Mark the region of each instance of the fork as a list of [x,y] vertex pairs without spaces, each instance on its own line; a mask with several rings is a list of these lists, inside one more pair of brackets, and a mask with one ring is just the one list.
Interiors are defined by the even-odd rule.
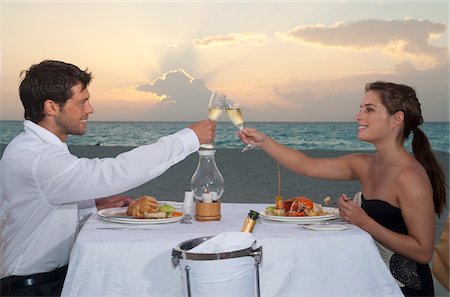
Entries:
[[162,229],[150,228],[140,228],[122,227],[95,227],[95,229],[115,230],[121,231],[136,230],[143,230],[147,231],[160,230]]
[[181,224],[192,224],[191,219],[192,219],[191,215],[187,214],[185,214],[185,215],[180,221]]

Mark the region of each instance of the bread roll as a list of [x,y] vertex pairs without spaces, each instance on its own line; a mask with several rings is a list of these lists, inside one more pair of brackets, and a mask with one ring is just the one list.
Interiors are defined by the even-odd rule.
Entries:
[[126,214],[133,217],[142,218],[159,218],[165,217],[165,213],[158,212],[159,206],[157,199],[151,196],[145,196],[145,195],[136,199],[129,204]]

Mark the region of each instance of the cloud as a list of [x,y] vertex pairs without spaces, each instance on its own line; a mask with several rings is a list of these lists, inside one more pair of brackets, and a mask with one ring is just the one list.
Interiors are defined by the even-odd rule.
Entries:
[[196,39],[193,40],[193,44],[198,47],[204,47],[219,46],[233,44],[237,44],[242,45],[246,44],[256,46],[260,46],[266,44],[268,39],[266,35],[261,33],[244,32],[242,33],[231,33],[226,35],[222,35],[212,36]]
[[287,106],[283,108],[269,104],[251,112],[260,118],[265,117],[267,121],[275,120],[272,115],[282,111],[286,121],[352,121],[358,109],[364,93],[364,87],[366,83],[380,80],[409,85],[415,89],[422,106],[422,111],[425,121],[449,121],[449,111],[448,91],[449,85],[448,64],[439,66],[434,69],[424,70],[418,70],[409,62],[398,64],[396,69],[389,74],[374,73],[342,77],[338,79],[313,81],[297,81],[286,84],[273,86],[273,90]]
[[398,63],[410,59],[415,62],[423,68],[431,68],[446,63],[448,51],[448,47],[441,47],[430,45],[429,41],[434,38],[437,38],[444,34],[447,29],[445,24],[441,23],[435,23],[425,20],[406,19],[404,20],[364,20],[353,22],[341,22],[329,27],[322,25],[299,26],[285,33],[277,33],[276,35],[284,40],[301,42],[328,47],[332,47],[357,51],[365,51],[380,50],[386,55],[392,58]]
[[202,79],[195,79],[184,70],[179,70],[169,71],[157,78],[152,82],[148,84],[142,84],[135,87],[136,90],[142,92],[149,92],[160,98],[160,102],[156,103],[148,112],[148,117],[155,121],[173,120],[186,121],[190,121],[193,119],[201,119],[206,118],[206,111],[211,92],[207,87]]
[[[364,94],[365,83],[381,80],[409,85],[415,88],[421,103],[425,121],[449,121],[449,103],[448,99],[449,79],[448,64],[442,65],[432,69],[424,70],[417,70],[411,62],[402,62],[389,73],[375,73],[351,75],[335,79],[311,81],[301,80],[294,80],[288,83],[272,85],[271,94],[261,94],[259,105],[246,106],[244,113],[248,121],[353,121],[355,115]],[[206,110],[211,92],[202,79],[194,78],[183,70],[170,71],[155,79],[152,83],[139,85],[135,88],[142,92],[150,92],[162,100],[154,105],[141,106],[146,110],[140,110],[139,116],[147,120],[158,121],[193,121],[206,118]],[[274,96],[279,99],[273,101]],[[245,105],[245,100],[241,103]],[[119,113],[124,114],[123,110]]]

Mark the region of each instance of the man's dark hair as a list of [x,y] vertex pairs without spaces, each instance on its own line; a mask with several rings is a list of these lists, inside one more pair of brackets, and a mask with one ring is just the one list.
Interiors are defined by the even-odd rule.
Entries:
[[67,100],[73,96],[72,87],[81,83],[83,91],[88,86],[92,79],[92,75],[87,69],[83,71],[75,65],[59,61],[49,60],[45,60],[40,63],[33,65],[27,70],[21,71],[21,76],[25,74],[19,88],[20,98],[24,107],[24,118],[38,124],[44,117],[44,102],[49,99],[57,103],[63,107]]

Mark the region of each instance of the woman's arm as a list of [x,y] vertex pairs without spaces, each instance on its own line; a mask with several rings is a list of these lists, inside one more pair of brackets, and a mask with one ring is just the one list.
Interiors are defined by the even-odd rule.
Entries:
[[352,154],[334,158],[312,158],[299,151],[292,149],[277,142],[268,136],[253,128],[246,128],[239,132],[239,136],[244,143],[254,144],[262,149],[274,159],[287,168],[301,175],[312,177],[328,179],[336,179],[345,180],[356,179],[367,163],[368,159],[367,155],[359,154]]

